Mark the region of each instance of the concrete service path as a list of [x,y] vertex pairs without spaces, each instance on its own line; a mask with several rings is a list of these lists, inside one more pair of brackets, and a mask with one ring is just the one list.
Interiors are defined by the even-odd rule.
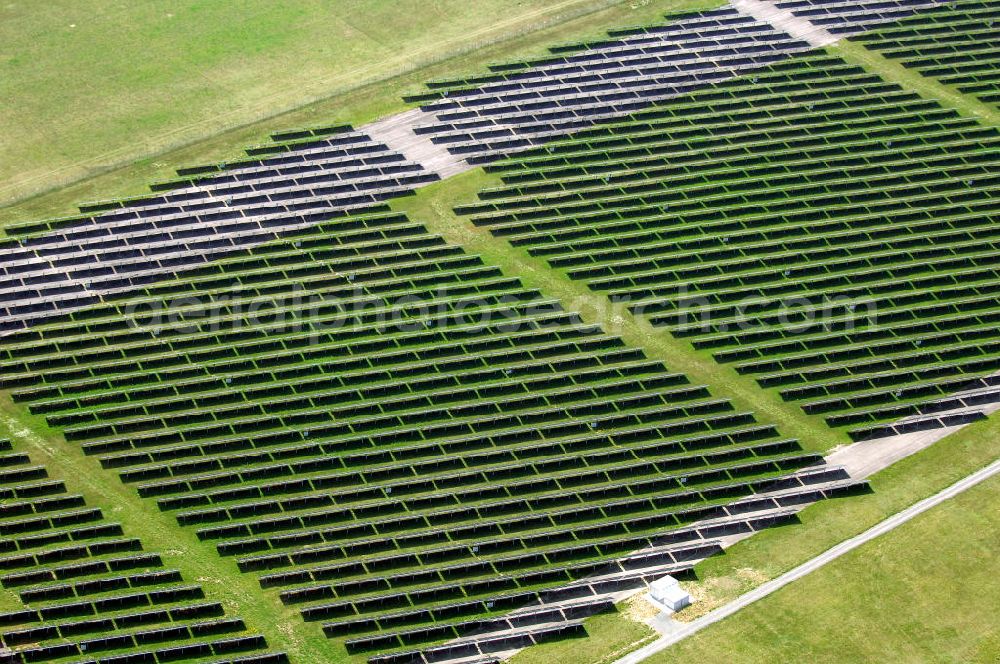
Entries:
[[820,48],[836,42],[840,39],[823,28],[805,19],[795,16],[792,12],[778,7],[771,2],[764,0],[732,0],[731,5],[738,11],[759,21],[767,23],[791,36],[804,41],[814,47]]

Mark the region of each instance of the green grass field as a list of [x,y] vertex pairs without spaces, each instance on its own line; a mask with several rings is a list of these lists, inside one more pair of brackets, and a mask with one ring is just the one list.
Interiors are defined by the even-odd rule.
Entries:
[[5,201],[79,177],[97,169],[242,124],[414,67],[482,40],[487,41],[536,21],[550,20],[562,11],[577,11],[599,3],[571,0],[557,3],[492,0],[477,3],[478,12],[461,12],[462,3],[450,1],[388,3],[380,0],[356,2],[345,12],[307,0],[241,4],[193,0],[168,4],[137,2],[126,10],[99,2],[25,3],[5,10],[0,35],[6,52],[0,72],[0,94],[19,99],[6,117],[1,193]]
[[132,3],[125,11],[95,1],[7,4],[0,11],[0,96],[18,101],[7,107],[0,135],[0,224],[72,213],[75,203],[143,193],[150,181],[168,178],[181,166],[240,157],[242,148],[278,129],[338,122],[363,123],[405,108],[401,96],[419,91],[424,81],[478,70],[490,62],[544,53],[547,45],[596,37],[616,26],[655,22],[669,12],[718,5],[718,0],[482,0],[473,13],[459,0],[406,1],[364,0],[336,8],[313,0],[287,0],[246,4],[187,0],[166,6],[150,2]]
[[1000,565],[995,546],[1000,539],[1000,478],[994,477],[753,605],[648,660],[652,664],[687,661],[738,662],[806,661],[820,663],[886,662],[996,662],[1000,657],[1000,632],[995,613]]

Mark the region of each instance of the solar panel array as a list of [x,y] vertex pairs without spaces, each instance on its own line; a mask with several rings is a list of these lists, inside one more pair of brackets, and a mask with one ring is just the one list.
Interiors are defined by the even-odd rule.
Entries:
[[944,4],[950,0],[778,0],[773,4],[780,9],[790,11],[798,17],[803,18],[837,36],[855,35],[885,23],[892,23],[910,16],[917,12],[925,11]]
[[556,48],[553,56],[539,60],[495,65],[491,74],[454,81],[440,81],[428,85],[434,92],[419,98],[437,98],[422,108],[435,116],[417,130],[475,164],[506,153],[528,147],[675,96],[809,49],[809,45],[728,7],[677,17],[669,17],[667,24],[614,32],[609,40]]
[[350,210],[369,208],[383,200],[403,194],[438,178],[359,132],[339,126],[328,134],[248,150],[252,154],[266,157],[188,170],[182,179],[153,186],[159,195],[86,206],[80,216],[6,228],[9,238],[0,243],[0,333],[23,329],[50,316],[98,302],[103,294],[135,290],[245,247],[275,239],[288,230],[301,228]]
[[[765,423],[541,294],[380,203],[438,178],[362,132],[339,126],[276,135],[241,162],[185,169],[146,197],[82,206],[80,216],[14,227],[0,263],[0,387],[205,542],[334,638],[378,664],[483,658],[549,638],[580,634],[582,618],[610,608],[614,593],[690,567],[720,550],[720,538],[787,522],[802,505],[862,487]],[[421,134],[502,175],[505,184],[459,210],[475,222],[724,362],[860,439],[967,422],[979,404],[1000,400],[997,132],[726,7],[671,18],[667,24],[615,31],[606,40],[556,47],[549,58],[493,66],[488,75],[431,84]],[[10,485],[0,516],[0,584],[17,589],[26,610],[0,616],[0,638],[20,662],[73,658],[117,664],[187,660],[277,663],[285,660],[171,570],[19,454],[0,454]],[[930,10],[867,39],[891,57],[913,53],[907,65],[992,100],[981,60],[991,58],[993,2],[964,2],[947,11],[928,0],[776,2],[838,35]]]
[[996,371],[1000,370],[997,283],[1000,272],[999,132],[837,59],[816,53],[639,113],[628,121],[586,131],[528,155],[489,168],[503,175],[505,186],[480,193],[483,202],[459,209],[474,221],[614,300],[628,302],[630,309],[770,388],[859,439],[898,432],[890,424],[898,418],[928,414],[907,426],[917,429],[958,423],[968,415],[942,418],[935,414],[966,407],[948,394],[978,387],[977,400],[997,400]]
[[855,37],[857,41],[891,59],[898,60],[906,67],[958,89],[962,93],[971,95],[988,104],[1000,109],[1000,2],[959,0],[919,14],[907,20]]
[[[0,265],[0,334],[27,327],[50,316],[94,304],[105,294],[132,291],[232,252],[280,237],[284,232],[317,223],[333,215],[377,206],[381,201],[407,193],[439,178],[371,137],[346,125],[275,134],[275,143],[249,149],[247,160],[182,170],[180,179],[153,185],[154,195],[81,206],[82,215],[8,227]],[[606,40],[554,48],[552,57],[493,66],[491,75],[431,83],[433,101],[423,107],[429,120],[417,129],[472,162],[486,161],[634,111],[808,50],[808,45],[729,7],[671,17],[665,24],[613,31]],[[897,1],[867,5],[863,25],[892,19],[904,11],[884,9]],[[901,3],[911,9],[935,4],[915,0]]]
[[24,607],[18,611],[0,613],[0,639],[5,663],[45,662],[82,657],[96,664],[122,664],[190,661],[242,664],[281,664],[289,660],[283,653],[271,651],[261,635],[249,632],[239,616],[228,615],[221,603],[207,600],[200,585],[185,582],[178,570],[165,568],[159,554],[144,551],[140,540],[127,536],[118,523],[106,519],[99,508],[88,507],[82,496],[68,492],[63,482],[49,477],[44,467],[33,464],[26,455],[15,452],[9,439],[0,441],[0,586],[17,595]]
[[[755,515],[725,512],[724,504],[774,488],[775,480],[823,461],[745,413],[539,294],[399,214],[383,213],[336,219],[205,267],[201,272],[13,334],[0,342],[0,385],[127,482],[253,574],[334,636],[353,635],[352,650],[388,649],[457,636],[480,628],[479,617],[544,600],[542,592],[597,573],[608,574],[610,560],[655,544],[658,569],[678,570],[719,549],[689,524],[711,518],[742,530]],[[628,581],[641,581],[644,567],[637,565]]]

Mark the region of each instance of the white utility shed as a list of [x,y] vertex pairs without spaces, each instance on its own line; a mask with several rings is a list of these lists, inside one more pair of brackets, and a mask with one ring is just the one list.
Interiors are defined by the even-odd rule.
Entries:
[[687,606],[691,603],[690,595],[680,587],[679,582],[673,577],[668,575],[651,583],[649,595],[654,602],[671,611],[675,612]]

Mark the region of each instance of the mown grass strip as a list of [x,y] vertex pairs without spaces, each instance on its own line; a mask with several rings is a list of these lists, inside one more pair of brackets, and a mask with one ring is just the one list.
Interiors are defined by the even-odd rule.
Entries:
[[695,383],[707,384],[715,396],[731,400],[736,408],[751,410],[760,420],[777,426],[782,435],[797,438],[806,450],[824,452],[849,441],[844,433],[830,429],[821,418],[805,415],[797,405],[784,403],[775,391],[761,389],[752,378],[740,376],[734,369],[718,364],[708,352],[695,351],[688,342],[673,338],[668,332],[654,328],[642,318],[633,315],[624,304],[613,304],[605,295],[590,291],[584,283],[571,280],[562,272],[550,268],[544,260],[530,256],[526,250],[515,248],[502,238],[495,237],[486,229],[473,226],[467,218],[458,217],[453,211],[454,206],[473,201],[477,191],[501,184],[499,178],[477,169],[419,190],[415,196],[393,202],[394,209],[408,214],[412,220],[423,222],[433,232],[498,266],[508,275],[520,278],[527,287],[538,289],[546,296],[557,298],[567,310],[579,312],[586,322],[601,325],[606,333],[620,336],[627,344],[644,350],[649,357],[664,362],[669,369],[684,373]]
[[897,61],[889,59],[859,43],[847,40],[842,40],[826,48],[831,55],[836,55],[851,63],[857,64],[891,82],[895,82],[905,88],[916,92],[925,98],[936,101],[945,107],[953,109],[966,117],[975,119],[988,126],[1000,126],[1000,111],[970,95],[965,94],[950,86],[905,67]]

